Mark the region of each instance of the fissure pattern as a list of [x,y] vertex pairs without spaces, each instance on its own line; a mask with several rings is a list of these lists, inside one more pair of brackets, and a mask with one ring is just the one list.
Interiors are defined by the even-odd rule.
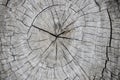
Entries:
[[119,13],[119,0],[100,0],[102,1],[96,0],[0,0],[0,80],[119,80],[120,78],[120,70],[119,72],[120,62],[119,56],[120,50],[120,35],[119,30],[120,32],[119,24],[120,26]]

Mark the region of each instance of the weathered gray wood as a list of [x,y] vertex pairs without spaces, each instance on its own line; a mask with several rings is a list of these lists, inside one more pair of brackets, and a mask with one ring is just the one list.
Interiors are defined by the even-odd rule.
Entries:
[[120,53],[120,14],[119,16],[120,11],[119,7],[120,2],[117,0],[59,0],[0,0],[0,80],[119,80],[120,78],[120,57],[119,59]]

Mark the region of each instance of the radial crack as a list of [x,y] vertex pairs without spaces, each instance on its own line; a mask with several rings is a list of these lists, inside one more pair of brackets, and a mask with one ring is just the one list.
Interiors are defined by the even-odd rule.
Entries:
[[78,41],[83,41],[75,38],[64,37],[60,36],[57,38],[61,38],[65,39]]
[[52,33],[48,31],[38,27],[34,25],[32,25],[33,27],[37,29],[47,33],[55,37],[57,36]]
[[[52,41],[49,45],[43,52],[41,55],[42,56],[51,46],[57,39],[56,37],[55,40]],[[47,58],[49,55],[46,56],[46,57]]]
[[63,42],[59,42],[62,44],[60,45],[64,45],[62,46],[66,49],[73,59],[74,60],[76,61],[83,72],[87,77],[89,80],[89,77],[86,72],[83,68],[77,61],[72,54],[67,47],[68,46],[65,46]]
[[9,5],[7,4],[11,1],[9,0],[7,0],[6,4],[4,5],[7,6]]

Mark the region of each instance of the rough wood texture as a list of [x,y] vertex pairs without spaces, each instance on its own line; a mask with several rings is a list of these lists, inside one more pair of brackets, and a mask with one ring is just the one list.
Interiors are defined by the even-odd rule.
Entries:
[[120,80],[120,23],[120,2],[117,0],[0,0],[0,80]]

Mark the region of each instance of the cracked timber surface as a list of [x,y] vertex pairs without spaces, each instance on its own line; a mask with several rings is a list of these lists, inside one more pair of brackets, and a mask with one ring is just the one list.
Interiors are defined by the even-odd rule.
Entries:
[[120,0],[0,0],[0,80],[120,80]]

